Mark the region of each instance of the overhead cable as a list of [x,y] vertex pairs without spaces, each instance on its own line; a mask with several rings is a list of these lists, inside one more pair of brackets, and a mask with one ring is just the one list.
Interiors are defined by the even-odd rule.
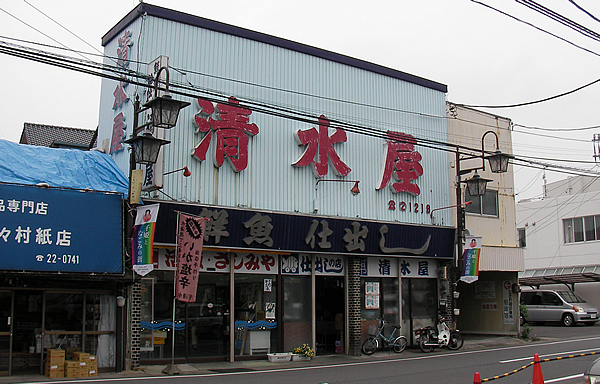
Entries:
[[600,54],[581,46],[574,43],[562,37],[548,31],[537,26],[533,24],[518,18],[505,12],[493,7],[489,5],[476,0],[470,0],[473,2],[493,10],[524,24],[528,25],[538,30],[556,38],[565,42],[575,47],[597,56],[600,56]]
[[600,19],[599,19],[583,8],[576,3],[572,0],[569,0],[570,4],[571,3],[580,10],[585,13],[589,16],[596,21],[600,22]]
[[538,100],[527,102],[515,104],[501,105],[475,105],[461,104],[457,103],[457,105],[466,107],[477,108],[509,108],[518,107],[536,104],[548,101],[569,95],[595,84],[600,82],[600,78],[589,83],[567,92],[566,92],[553,96]]

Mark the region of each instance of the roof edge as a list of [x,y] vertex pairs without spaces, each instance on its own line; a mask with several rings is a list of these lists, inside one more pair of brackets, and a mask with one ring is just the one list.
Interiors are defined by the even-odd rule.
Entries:
[[266,34],[227,24],[177,11],[145,3],[140,3],[105,34],[102,38],[102,46],[105,46],[130,24],[138,18],[144,15],[149,15],[202,28],[235,36],[279,47],[361,69],[405,81],[441,92],[447,93],[447,85],[376,64],[326,50]]

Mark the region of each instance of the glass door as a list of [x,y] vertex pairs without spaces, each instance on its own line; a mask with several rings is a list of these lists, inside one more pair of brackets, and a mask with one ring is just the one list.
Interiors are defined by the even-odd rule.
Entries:
[[11,374],[10,369],[11,343],[12,337],[11,339],[13,319],[13,293],[9,291],[0,291],[0,376],[7,376]]
[[42,303],[43,295],[41,291],[23,291],[14,291],[14,306],[12,322],[11,365],[11,374],[27,372],[41,372],[41,358],[43,349],[42,342]]

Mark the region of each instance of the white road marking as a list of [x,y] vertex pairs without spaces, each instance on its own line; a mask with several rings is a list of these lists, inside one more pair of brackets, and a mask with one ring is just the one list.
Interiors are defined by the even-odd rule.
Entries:
[[[578,354],[587,352],[596,351],[600,352],[600,348],[594,348],[592,349],[581,350],[573,351],[567,351],[544,355],[539,355],[540,359],[545,358],[552,356],[565,356]],[[519,361],[523,361],[532,360],[533,356],[527,356],[529,357],[525,357],[507,360],[499,361],[499,363],[510,363]]]

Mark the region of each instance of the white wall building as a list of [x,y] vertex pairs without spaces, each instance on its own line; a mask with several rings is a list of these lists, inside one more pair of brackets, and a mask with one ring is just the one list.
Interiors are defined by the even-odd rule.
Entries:
[[574,290],[596,306],[600,306],[600,297],[598,293],[600,278],[600,181],[594,177],[578,176],[548,184],[545,189],[545,195],[542,199],[520,201],[517,205],[517,222],[525,257],[525,272],[520,275],[520,284],[535,286],[550,285],[555,288],[566,289],[565,285]]

